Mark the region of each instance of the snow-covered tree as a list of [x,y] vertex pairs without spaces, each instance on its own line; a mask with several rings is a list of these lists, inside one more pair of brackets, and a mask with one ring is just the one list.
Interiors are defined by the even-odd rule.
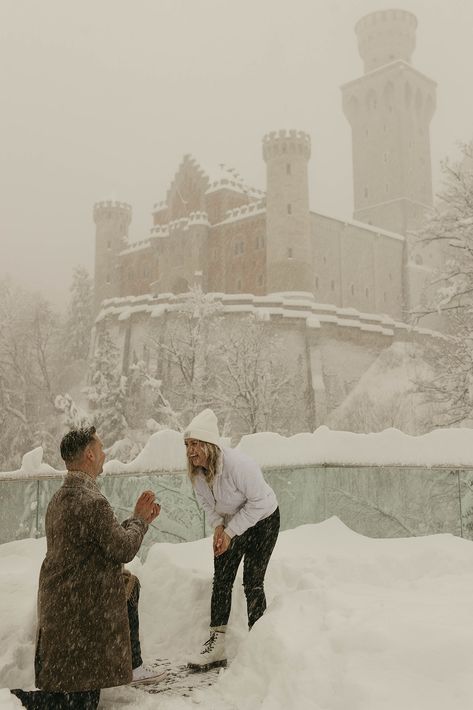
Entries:
[[[462,157],[460,161],[454,162],[446,160],[442,163],[444,182],[443,190],[438,194],[438,201],[418,235],[422,242],[439,246],[445,257],[444,264],[437,274],[434,283],[436,290],[435,296],[426,313],[437,311],[444,313],[465,311],[470,314],[473,301],[473,144],[462,145]],[[453,332],[459,324],[455,320],[451,322],[445,321]]]
[[459,162],[445,161],[442,165],[444,185],[437,204],[419,235],[425,243],[440,245],[445,256],[445,262],[435,279],[436,293],[424,313],[437,312],[441,314],[446,338],[430,341],[427,353],[427,358],[435,373],[433,378],[420,380],[418,388],[429,397],[436,410],[434,425],[446,426],[469,422],[473,419],[473,145],[462,145],[462,156]]
[[72,397],[67,393],[63,395],[57,395],[55,401],[55,406],[57,410],[63,412],[64,416],[64,424],[66,428],[80,428],[90,425],[90,415],[85,412],[82,408],[78,406]]
[[90,384],[86,391],[92,412],[93,421],[104,443],[108,447],[125,436],[128,426],[125,415],[127,394],[127,378],[121,373],[119,348],[114,343],[109,331],[106,326],[99,334],[97,349],[90,368]]
[[[176,411],[179,421],[184,422],[188,421],[199,411],[210,404],[210,381],[211,375],[209,365],[215,351],[219,324],[219,317],[223,306],[210,294],[203,293],[200,287],[193,287],[184,300],[179,303],[162,325],[158,326],[150,338],[150,345],[157,352],[158,371],[166,376],[166,389],[169,413]],[[173,400],[173,406],[168,403]]]
[[0,283],[0,464],[3,468],[19,466],[22,454],[40,444],[51,456],[50,461],[57,461],[57,448],[53,444],[58,425],[55,414],[54,402],[57,390],[57,381],[62,369],[61,350],[61,321],[57,314],[53,313],[48,303],[37,294],[29,293],[6,280]]
[[159,423],[165,413],[173,428],[181,429],[199,411],[208,406],[213,408],[219,416],[225,434],[238,434],[269,430],[285,432],[292,431],[292,423],[298,419],[294,415],[294,407],[298,410],[306,404],[296,398],[296,378],[300,376],[297,363],[291,363],[286,356],[281,340],[275,332],[273,324],[251,316],[229,315],[223,316],[223,304],[211,294],[204,294],[200,288],[194,288],[157,326],[149,344],[156,354],[156,376],[159,381],[159,400],[156,410]]
[[240,433],[252,433],[264,431],[277,431],[285,434],[291,432],[301,410],[307,406],[307,402],[302,401],[300,396],[301,386],[296,380],[301,377],[297,362],[293,362],[287,355],[281,339],[270,323],[250,315],[229,322],[221,334],[221,338],[218,344],[218,355],[214,364],[212,380],[214,385],[213,396],[215,407],[231,425],[231,429]]
[[93,287],[91,278],[87,270],[84,267],[80,266],[73,271],[72,283],[70,288],[71,296],[68,307],[65,328],[65,348],[68,356],[74,359],[87,359],[89,350],[90,338],[91,330],[93,322]]

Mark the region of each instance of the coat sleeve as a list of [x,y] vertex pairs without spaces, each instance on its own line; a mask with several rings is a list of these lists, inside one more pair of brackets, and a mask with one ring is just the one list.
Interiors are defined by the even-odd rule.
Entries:
[[232,471],[232,477],[237,488],[245,496],[246,501],[240,509],[228,522],[225,530],[230,537],[243,534],[246,530],[254,525],[266,515],[270,513],[275,501],[275,496],[273,491],[268,485],[264,479],[261,469],[255,461],[247,461],[245,465]]
[[91,518],[90,523],[94,538],[105,556],[117,562],[125,563],[130,561],[134,558],[140,547],[144,536],[148,528],[147,524],[139,518],[132,517],[127,520],[125,526],[119,523],[108,501],[104,498],[98,498],[91,503]]
[[215,511],[215,503],[213,506],[205,494],[207,492],[203,489],[204,485],[210,493],[210,489],[207,483],[199,477],[197,477],[194,483],[194,491],[199,505],[203,510],[207,517],[207,520],[210,526],[214,528],[224,523],[223,518]]

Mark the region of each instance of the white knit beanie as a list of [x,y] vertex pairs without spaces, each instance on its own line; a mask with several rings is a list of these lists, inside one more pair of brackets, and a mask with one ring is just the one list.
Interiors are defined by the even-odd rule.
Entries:
[[184,433],[184,439],[194,439],[213,444],[219,446],[220,438],[218,428],[218,423],[216,415],[211,409],[207,408],[193,418]]

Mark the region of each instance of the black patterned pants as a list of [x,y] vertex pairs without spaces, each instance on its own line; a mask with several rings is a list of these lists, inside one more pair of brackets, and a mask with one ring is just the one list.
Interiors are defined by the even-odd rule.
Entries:
[[266,600],[264,590],[264,579],[267,567],[278,536],[280,525],[280,515],[278,507],[271,515],[257,523],[242,534],[234,537],[228,550],[220,556],[214,558],[214,574],[211,604],[211,627],[227,625],[230,614],[231,606],[232,589],[239,565],[243,557],[243,585],[247,603],[248,624],[250,629],[253,625],[262,615],[266,608]]

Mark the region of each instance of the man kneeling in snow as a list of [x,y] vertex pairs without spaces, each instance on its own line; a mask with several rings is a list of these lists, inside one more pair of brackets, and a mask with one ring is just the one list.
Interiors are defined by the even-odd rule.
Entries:
[[26,708],[80,708],[84,710],[96,710],[101,688],[149,680],[155,674],[142,666],[138,626],[138,610],[139,584],[137,578],[123,570],[123,564],[132,560],[138,551],[150,523],[159,515],[160,507],[155,501],[155,494],[147,490],[138,498],[133,515],[120,525],[107,500],[97,487],[96,480],[102,471],[105,458],[101,442],[94,427],[71,430],[62,439],[60,449],[68,470],[63,484],[50,501],[46,515],[47,552],[40,571],[38,598],[38,624],[35,663],[36,684],[40,691],[12,690]]

